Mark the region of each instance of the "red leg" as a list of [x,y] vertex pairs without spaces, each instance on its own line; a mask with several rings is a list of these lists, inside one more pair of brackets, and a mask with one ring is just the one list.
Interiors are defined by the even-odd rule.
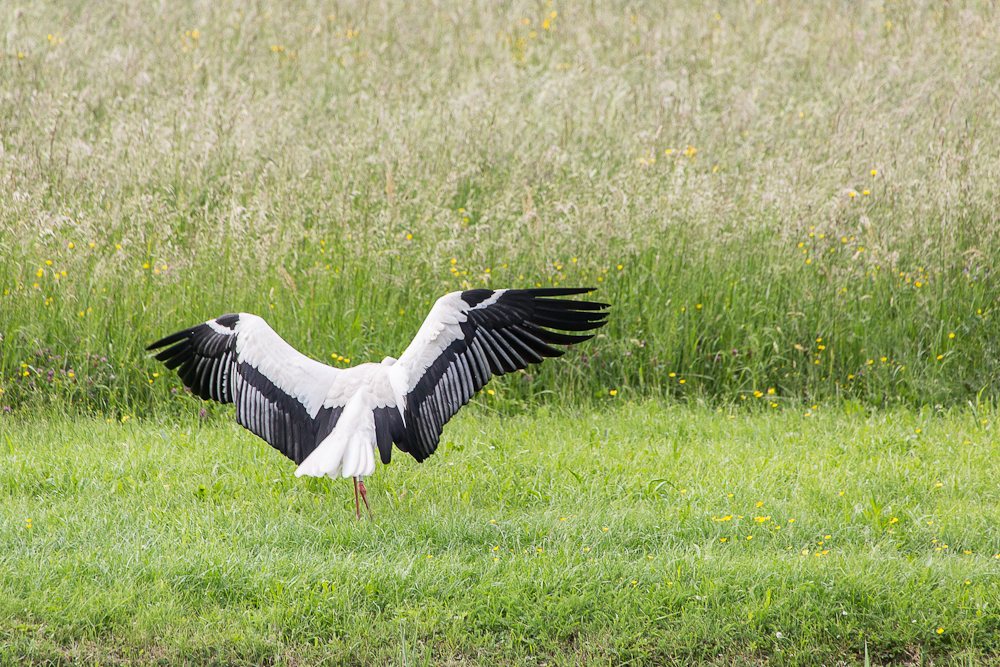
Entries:
[[370,521],[372,517],[369,503],[367,499],[367,490],[364,484],[362,479],[358,479],[358,484],[360,489],[361,499],[363,500],[369,515]]
[[[354,479],[354,486],[356,505],[356,514],[358,519],[360,519],[360,504],[358,498],[358,494],[359,490],[358,486],[360,482],[356,476]],[[367,506],[367,500],[366,503]]]

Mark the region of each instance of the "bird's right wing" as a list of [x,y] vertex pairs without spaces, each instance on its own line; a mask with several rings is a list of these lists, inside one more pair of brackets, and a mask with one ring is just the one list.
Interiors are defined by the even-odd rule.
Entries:
[[171,369],[176,369],[185,386],[203,399],[235,404],[238,423],[263,439],[299,465],[333,429],[343,410],[343,404],[332,404],[328,399],[330,389],[342,371],[313,360],[298,352],[273,331],[263,319],[253,314],[239,313],[225,315],[168,336],[150,345],[147,350],[166,348],[154,357]]
[[[393,424],[392,440],[403,451],[422,461],[435,451],[444,424],[494,376],[506,374],[564,353],[550,345],[566,345],[587,340],[593,336],[558,333],[548,330],[589,331],[605,325],[608,305],[603,303],[550,298],[588,293],[592,288],[503,290],[477,289],[447,294],[437,301],[412,342],[391,369],[405,398],[402,424]],[[388,463],[390,449],[379,443],[383,462]]]

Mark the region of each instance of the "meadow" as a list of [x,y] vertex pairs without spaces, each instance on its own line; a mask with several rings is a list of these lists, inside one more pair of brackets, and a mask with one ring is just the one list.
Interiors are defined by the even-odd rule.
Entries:
[[400,456],[368,480],[374,519],[355,519],[351,487],[347,481],[295,479],[288,461],[234,424],[202,425],[196,419],[116,422],[60,419],[0,426],[0,485],[4,520],[0,528],[0,654],[12,665],[31,658],[37,664],[380,664],[419,665],[864,664],[866,649],[871,664],[995,664],[1000,646],[1000,496],[996,483],[996,415],[827,408],[756,416],[650,402],[608,410],[540,411],[510,418],[474,405],[449,425],[441,450],[422,465]]
[[877,405],[958,405],[999,394],[997,290],[1000,135],[998,16],[993,5],[730,3],[723,6],[597,3],[559,5],[546,3],[455,3],[418,9],[406,3],[193,3],[162,8],[114,3],[31,3],[5,15],[6,56],[0,63],[0,255],[0,401],[10,409],[74,405],[76,410],[142,415],[169,400],[171,387],[141,348],[169,331],[238,309],[264,314],[278,332],[304,352],[338,364],[398,355],[437,296],[470,286],[589,285],[615,306],[612,322],[584,364],[546,366],[500,385],[515,410],[564,374],[561,399],[590,400],[608,394],[795,403],[849,397]]
[[[996,661],[996,441],[992,433],[1000,390],[1000,193],[1000,15],[992,3],[880,2],[456,2],[345,1],[136,3],[40,0],[0,11],[0,413],[2,661],[72,661],[478,664],[813,663],[880,661],[961,664]],[[600,336],[541,366],[495,380],[444,434],[445,450],[421,467],[400,459],[371,480],[379,500],[374,523],[352,521],[345,483],[294,480],[288,465],[233,425],[231,409],[198,402],[143,350],[151,340],[225,312],[255,311],[303,353],[340,367],[400,354],[437,296],[461,288],[585,285],[613,307]]]

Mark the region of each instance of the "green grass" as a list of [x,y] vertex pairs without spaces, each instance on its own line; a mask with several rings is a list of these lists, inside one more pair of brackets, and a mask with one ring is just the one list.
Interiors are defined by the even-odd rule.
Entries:
[[246,6],[237,2],[129,7],[102,2],[34,3],[0,17],[6,50],[0,66],[0,278],[0,406],[26,410],[73,404],[69,411],[145,415],[171,396],[142,347],[177,328],[239,309],[262,313],[287,340],[317,358],[379,359],[402,350],[435,297],[470,286],[594,285],[613,306],[613,320],[583,366],[550,365],[500,384],[498,401],[516,410],[561,380],[560,401],[586,402],[613,389],[631,397],[693,396],[723,404],[772,387],[779,404],[846,398],[877,406],[959,405],[1000,396],[1000,319],[997,306],[999,142],[1000,15],[994,5],[811,3],[638,4],[448,3],[416,9],[409,3],[331,6],[307,2]]
[[[545,664],[824,663],[996,664],[998,558],[995,418],[1000,392],[1000,196],[995,184],[1000,168],[1000,13],[994,3],[868,3],[454,2],[120,3],[38,0],[0,14],[0,566],[0,661],[137,663]],[[339,366],[399,355],[441,293],[479,287],[596,286],[613,313],[601,335],[561,358],[498,380],[446,430],[443,450],[421,467],[403,458],[371,479],[376,522],[354,521],[346,482],[295,480],[289,463],[231,423],[231,409],[201,404],[142,350],[151,340],[225,312],[255,311],[299,350]]]
[[228,421],[154,420],[107,423],[102,419],[4,421],[0,427],[0,614],[5,661],[133,660],[142,663],[415,664],[775,664],[862,663],[865,645],[875,663],[994,664],[999,647],[1000,546],[994,413],[827,408],[750,414],[645,402],[608,410],[539,411],[512,418],[491,415],[486,406],[467,409],[445,431],[443,449],[421,466],[403,455],[369,479],[375,521],[354,519],[351,487],[344,481],[295,479],[291,463]]

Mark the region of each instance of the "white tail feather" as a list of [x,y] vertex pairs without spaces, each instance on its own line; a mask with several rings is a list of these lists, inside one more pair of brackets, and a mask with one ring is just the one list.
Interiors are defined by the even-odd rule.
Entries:
[[296,476],[330,477],[335,478],[339,475],[345,478],[371,475],[375,470],[374,450],[376,441],[374,415],[359,396],[355,396],[346,406],[335,428],[300,465],[295,472]]

